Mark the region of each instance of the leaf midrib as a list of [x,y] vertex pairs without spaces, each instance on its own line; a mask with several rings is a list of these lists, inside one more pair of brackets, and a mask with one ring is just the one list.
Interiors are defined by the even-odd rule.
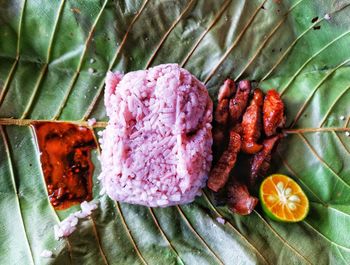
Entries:
[[27,244],[30,258],[32,264],[34,265],[34,259],[32,249],[32,247],[29,241],[26,226],[23,219],[22,211],[20,201],[20,199],[18,195],[18,190],[16,184],[14,172],[13,167],[11,154],[9,146],[7,137],[5,131],[4,131],[2,126],[0,126],[0,133],[3,140],[4,145],[7,158],[9,165],[10,175],[13,186],[14,191],[17,205],[21,221],[22,226]]

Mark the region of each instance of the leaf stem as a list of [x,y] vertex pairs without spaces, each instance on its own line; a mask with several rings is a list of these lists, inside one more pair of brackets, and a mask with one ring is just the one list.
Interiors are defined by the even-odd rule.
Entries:
[[[105,121],[97,121],[94,125],[90,126],[88,121],[84,121],[80,120],[76,121],[70,120],[40,120],[26,119],[4,118],[0,118],[0,125],[6,125],[27,126],[32,125],[36,123],[44,122],[71,123],[80,126],[82,126],[94,128],[105,128],[109,122]],[[283,133],[288,134],[310,133],[329,132],[350,132],[350,128],[344,127],[323,127],[319,128],[309,128],[291,129],[287,129],[283,130]]]
[[107,122],[103,121],[99,121],[94,124],[95,125],[89,126],[88,121],[80,121],[60,120],[54,120],[56,121],[50,120],[40,120],[24,119],[4,118],[0,118],[0,125],[8,125],[27,126],[32,125],[36,123],[44,122],[48,122],[67,123],[71,123],[76,125],[81,126],[96,128],[104,128],[107,126]]
[[309,128],[291,129],[287,129],[282,131],[286,134],[288,134],[310,133],[325,132],[346,132],[350,131],[350,128],[336,127],[322,127],[320,128]]

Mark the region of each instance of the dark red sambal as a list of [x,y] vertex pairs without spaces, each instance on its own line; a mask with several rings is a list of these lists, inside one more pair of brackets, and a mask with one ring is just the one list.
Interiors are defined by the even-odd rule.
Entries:
[[87,128],[68,123],[48,122],[39,122],[32,125],[35,129],[38,143],[41,154],[41,160],[42,168],[47,187],[50,203],[57,209],[61,210],[86,200],[88,201],[92,199],[92,176],[94,168],[91,158],[91,150],[96,147],[95,139],[92,131]]

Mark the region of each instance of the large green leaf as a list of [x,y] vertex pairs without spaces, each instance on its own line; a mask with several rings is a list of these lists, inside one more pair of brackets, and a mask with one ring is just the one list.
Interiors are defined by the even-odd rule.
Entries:
[[[349,131],[350,107],[350,0],[283,0],[248,0],[244,1],[214,0],[132,0],[128,1],[26,0],[0,0],[0,146],[0,264],[267,264],[350,264],[350,139],[344,132]],[[258,209],[249,216],[243,217],[233,214],[224,207],[214,207],[207,193],[190,205],[156,209],[114,202],[105,196],[100,197],[100,208],[67,240],[55,241],[52,226],[77,208],[56,212],[49,203],[41,170],[38,149],[29,120],[51,120],[74,121],[83,125],[90,116],[106,121],[102,97],[105,73],[109,70],[131,71],[166,62],[176,62],[185,67],[207,84],[209,90],[214,98],[220,85],[226,77],[255,79],[264,90],[275,87],[282,93],[287,106],[289,131],[276,156],[275,170],[293,176],[303,187],[311,201],[310,215],[303,222],[295,224],[283,224],[270,221]],[[94,196],[99,197],[99,185],[96,177],[100,171],[96,152],[92,153],[96,168],[94,175]],[[40,258],[43,249],[52,249],[56,256],[51,259]],[[214,219],[221,215],[228,221],[223,226]],[[330,14],[330,20],[324,18],[324,14]]]

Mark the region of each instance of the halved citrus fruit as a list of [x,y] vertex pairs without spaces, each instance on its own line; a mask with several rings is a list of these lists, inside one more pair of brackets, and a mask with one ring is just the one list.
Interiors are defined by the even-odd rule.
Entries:
[[305,194],[302,190],[300,186],[293,180],[287,176],[280,174],[275,174],[266,178],[262,183],[260,189],[260,198],[263,209],[268,216],[272,219],[277,221],[288,222],[297,222],[303,220],[306,216],[309,210],[309,203],[308,199]]

